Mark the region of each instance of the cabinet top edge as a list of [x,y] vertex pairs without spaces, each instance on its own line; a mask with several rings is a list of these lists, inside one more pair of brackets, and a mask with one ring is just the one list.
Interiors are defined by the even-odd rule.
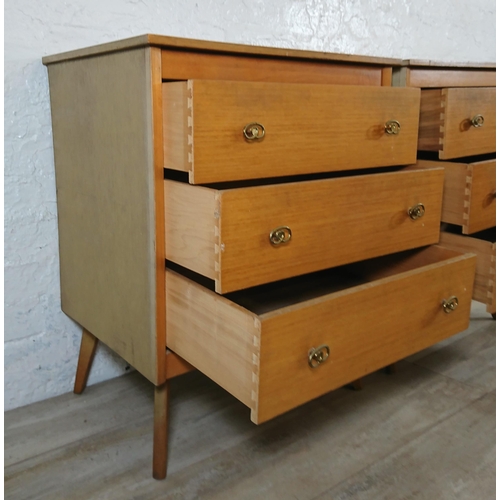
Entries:
[[401,59],[336,53],[262,46],[209,41],[150,34],[146,34],[138,36],[106,43],[43,57],[42,61],[45,66],[66,61],[144,47],[157,47],[165,49],[184,50],[191,50],[232,54],[319,60],[349,63],[400,66],[404,63]]
[[487,69],[496,70],[496,62],[458,62],[442,61],[438,61],[419,59],[410,59],[408,60],[404,60],[402,65],[408,67],[414,67],[423,68],[427,67],[432,68],[438,68],[475,69]]

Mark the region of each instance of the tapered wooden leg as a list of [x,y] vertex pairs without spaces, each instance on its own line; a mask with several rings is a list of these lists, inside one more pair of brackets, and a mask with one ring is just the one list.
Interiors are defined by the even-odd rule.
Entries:
[[98,342],[97,338],[85,329],[83,330],[76,375],[74,387],[74,394],[81,394],[86,386],[90,370],[95,353]]
[[168,447],[168,407],[169,385],[169,381],[166,381],[162,386],[155,386],[154,405],[154,431],[153,454],[153,478],[158,480],[166,478],[167,457]]
[[358,391],[363,389],[362,381],[361,377],[360,379],[357,379],[350,383],[349,385],[353,390]]

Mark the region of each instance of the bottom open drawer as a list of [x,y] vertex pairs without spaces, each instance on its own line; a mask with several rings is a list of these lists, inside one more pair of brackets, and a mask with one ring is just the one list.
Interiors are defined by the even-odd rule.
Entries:
[[167,269],[167,347],[204,373],[250,408],[252,422],[260,423],[389,364],[403,358],[467,328],[468,324],[476,257],[471,254],[461,254],[437,245],[308,275],[221,296],[199,284]]

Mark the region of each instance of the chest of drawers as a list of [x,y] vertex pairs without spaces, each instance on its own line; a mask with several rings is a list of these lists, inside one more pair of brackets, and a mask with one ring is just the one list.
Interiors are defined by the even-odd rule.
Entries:
[[107,344],[155,385],[155,431],[152,475],[165,478],[167,448],[168,380],[196,367],[249,407],[254,423],[262,422],[467,328],[476,256],[438,246],[444,170],[441,165],[415,165],[421,90],[391,87],[394,60],[222,44],[148,35],[43,59],[49,72],[58,204],[62,310],[84,328],[74,392],[83,392],[98,340]]
[[422,92],[418,144],[419,166],[436,167],[440,165],[445,168],[442,220],[443,224],[440,241],[443,245],[461,251],[471,251],[478,255],[473,298],[486,304],[487,310],[496,318],[496,157],[496,74],[495,64],[464,64],[460,66],[448,65],[426,61],[408,61],[406,65],[396,70],[395,75],[396,84],[408,87],[420,88]]

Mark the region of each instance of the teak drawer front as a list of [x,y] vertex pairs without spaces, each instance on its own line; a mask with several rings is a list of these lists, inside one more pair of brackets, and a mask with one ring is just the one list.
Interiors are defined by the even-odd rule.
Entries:
[[[355,286],[341,286],[334,272],[327,280],[316,276],[310,283],[298,288],[300,302],[290,297],[289,289],[295,286],[286,283],[284,289],[246,290],[223,297],[171,271],[167,271],[167,346],[251,408],[251,420],[256,423],[263,422],[293,408],[378,369],[423,349],[466,328],[468,324],[475,264],[475,255],[464,255],[439,247],[430,247],[383,260],[383,266],[369,261]],[[329,347],[329,357],[315,369],[309,366],[310,350],[324,345]],[[458,306],[450,313],[445,312],[443,302],[453,297],[458,298]],[[323,286],[322,295],[307,299],[307,290],[314,290],[319,283]],[[328,285],[333,291],[328,294]]]
[[495,152],[496,148],[496,88],[451,88],[445,89],[422,90],[418,149],[428,151],[439,151],[439,159],[449,159]]
[[441,232],[440,240],[440,244],[455,251],[462,252],[469,252],[475,254],[477,259],[472,299],[486,304],[488,312],[496,314],[496,227],[489,230],[474,234],[473,237],[445,232]]
[[[165,168],[188,171],[191,184],[198,184],[293,175],[415,163],[416,155],[420,90],[405,88],[252,82],[192,80],[185,82],[163,83],[164,137]],[[245,127],[253,123],[261,124],[264,130],[257,126],[258,137],[264,133],[262,139],[246,139],[243,132]],[[396,134],[386,133],[385,128],[390,119],[400,122],[400,131]]]
[[[215,280],[217,292],[224,293],[365,259],[438,242],[443,180],[443,168],[419,169],[409,167],[400,171],[388,173],[352,176],[321,180],[222,190],[218,190],[165,180],[166,224],[165,242],[167,259]],[[271,231],[281,227],[288,227],[283,233],[288,242],[271,244]],[[420,203],[424,205],[425,213],[421,218],[411,219],[408,210]]]
[[428,167],[442,166],[445,170],[443,201],[442,221],[461,226],[464,234],[472,234],[487,229],[496,225],[496,160],[487,160],[479,162],[471,163],[420,161],[416,165]]

